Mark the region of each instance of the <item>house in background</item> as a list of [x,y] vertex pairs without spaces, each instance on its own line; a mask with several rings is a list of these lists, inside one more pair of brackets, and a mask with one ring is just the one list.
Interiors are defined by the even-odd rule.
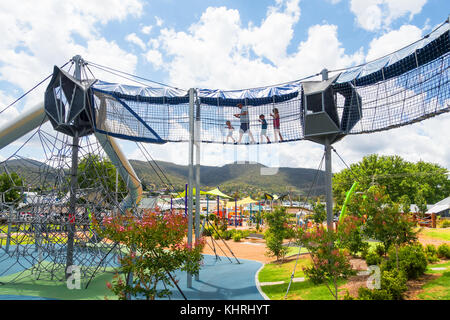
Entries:
[[444,217],[450,217],[450,197],[448,197],[440,201],[432,206],[427,211],[428,214],[434,213],[439,216]]

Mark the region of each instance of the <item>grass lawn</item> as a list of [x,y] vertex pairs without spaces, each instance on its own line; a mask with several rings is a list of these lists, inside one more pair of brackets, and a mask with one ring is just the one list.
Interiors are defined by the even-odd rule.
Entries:
[[[274,263],[266,264],[259,274],[258,277],[259,282],[273,282],[284,281],[284,284],[261,286],[262,291],[272,300],[280,300],[284,298],[296,261],[295,259],[282,264]],[[325,285],[315,285],[310,280],[306,280],[303,282],[292,282],[287,299],[288,300],[333,300],[333,297]],[[302,268],[311,264],[309,257],[304,257],[300,256],[297,263],[294,277],[296,278],[305,277]],[[339,281],[339,287],[347,282],[345,281]]]
[[[263,269],[259,273],[258,278],[259,282],[270,282],[285,281],[287,284],[290,280],[291,275],[294,269],[295,260],[293,260],[288,262],[280,264],[278,263],[274,263],[266,264]],[[300,257],[297,264],[294,277],[304,277],[304,274],[302,268],[310,265],[310,259]]]
[[[428,300],[450,300],[450,260],[442,263],[428,265],[426,273],[429,274],[442,274],[440,277],[434,280],[430,281],[423,286],[423,291],[417,296],[421,299]],[[446,270],[432,270],[432,268],[446,268]]]
[[[297,255],[299,250],[298,251],[298,247],[288,247],[288,250],[286,256],[287,257],[295,255]],[[306,248],[302,247],[300,253],[303,254],[301,253],[306,253],[309,251]]]
[[423,229],[420,231],[420,235],[435,239],[440,240],[450,241],[450,228],[443,228],[439,229],[435,228],[429,229],[431,228],[425,228],[427,229]]
[[[294,282],[292,283],[288,294],[286,298],[288,300],[334,300],[334,298],[324,284],[318,285],[313,284],[310,280],[307,280],[303,282]],[[262,287],[263,292],[272,300],[283,300],[287,291],[288,283],[283,284],[267,286]],[[346,281],[339,281],[338,284],[340,286],[346,283]]]

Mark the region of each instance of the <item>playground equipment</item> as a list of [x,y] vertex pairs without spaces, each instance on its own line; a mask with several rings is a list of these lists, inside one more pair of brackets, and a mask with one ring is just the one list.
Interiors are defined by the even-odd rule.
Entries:
[[[225,124],[228,119],[236,129],[241,125],[244,133],[261,127],[257,116],[271,113],[275,107],[279,110],[281,131],[284,138],[281,143],[306,139],[324,145],[326,179],[327,219],[328,227],[332,226],[331,145],[349,135],[382,131],[418,122],[450,111],[449,69],[449,21],[447,20],[424,38],[394,53],[363,65],[335,71],[326,70],[306,78],[279,85],[230,91],[192,88],[188,90],[162,85],[128,85],[95,79],[90,67],[127,78],[136,77],[76,56],[70,62],[75,68],[73,75],[62,67],[55,67],[46,91],[44,101],[0,128],[0,150],[26,135],[27,140],[0,165],[13,182],[12,172],[17,171],[12,160],[29,161],[23,152],[23,148],[31,148],[36,141],[46,160],[38,169],[34,178],[47,198],[41,197],[30,206],[32,223],[19,223],[17,208],[18,200],[3,200],[8,206],[7,217],[9,245],[7,251],[2,247],[3,254],[28,257],[30,266],[37,268],[37,274],[47,273],[55,277],[54,265],[62,265],[65,270],[86,255],[83,250],[90,247],[98,253],[91,255],[86,265],[103,264],[110,248],[106,242],[85,240],[81,227],[88,229],[90,222],[83,224],[77,220],[84,208],[92,207],[92,216],[108,215],[114,212],[136,211],[142,192],[141,183],[114,138],[140,143],[189,142],[189,179],[187,187],[188,243],[192,244],[195,223],[195,237],[199,237],[200,205],[197,200],[195,222],[193,212],[193,193],[200,200],[200,143],[227,143]],[[88,175],[78,170],[80,155],[86,157],[90,154],[107,156],[118,170],[128,189],[127,197],[120,201],[101,183],[83,191],[81,184]],[[54,213],[61,216],[59,237],[52,237],[48,227],[56,224],[48,218]],[[248,107],[249,121],[241,123],[232,116],[238,112],[237,103]],[[90,181],[101,181],[107,174],[96,169],[95,177]],[[23,192],[24,185],[19,183],[6,190]],[[30,239],[30,225],[34,226],[32,246]],[[13,235],[12,228],[16,223],[20,230]],[[187,275],[187,287],[192,285],[191,275]],[[93,274],[88,267],[83,272]],[[52,262],[49,270],[46,260]],[[63,201],[60,194],[67,194]],[[194,171],[194,147],[196,162]],[[14,250],[10,242],[15,241]]]

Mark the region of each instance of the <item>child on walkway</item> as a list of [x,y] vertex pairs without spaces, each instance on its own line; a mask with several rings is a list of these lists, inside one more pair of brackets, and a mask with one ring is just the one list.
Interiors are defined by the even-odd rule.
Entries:
[[280,139],[280,141],[283,141],[282,134],[281,136],[280,129],[280,117],[279,112],[277,108],[274,108],[273,110],[274,114],[270,114],[273,118],[273,123],[275,139],[275,142],[278,142],[278,136]]
[[234,127],[232,126],[230,121],[228,121],[230,120],[226,121],[226,127],[224,127],[228,129],[228,134],[226,138],[226,143],[228,143],[228,139],[231,138],[233,141],[233,143],[237,143],[236,142],[233,136]]
[[267,121],[265,119],[264,113],[259,116],[259,121],[261,124],[260,142],[261,144],[263,141],[263,136],[265,136],[267,140],[267,143],[271,143],[270,140],[267,135]]
[[244,133],[248,133],[249,138],[251,139],[251,143],[255,143],[253,136],[250,130],[250,126],[249,117],[248,107],[243,105],[242,103],[239,103],[235,106],[240,109],[240,113],[234,114],[234,116],[240,119],[240,124],[241,122],[239,133],[239,137],[238,144],[240,144]]

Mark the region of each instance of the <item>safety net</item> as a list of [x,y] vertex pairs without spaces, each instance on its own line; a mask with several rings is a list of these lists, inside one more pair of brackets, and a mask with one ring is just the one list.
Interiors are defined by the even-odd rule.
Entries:
[[[335,132],[341,135],[375,132],[410,124],[450,111],[449,68],[449,23],[447,21],[422,39],[396,52],[366,64],[348,69],[334,75],[326,81],[314,81],[298,80],[280,85],[233,91],[202,89],[193,90],[194,94],[190,100],[189,91],[165,86],[155,87],[126,85],[97,80],[92,86],[95,130],[124,139],[157,143],[190,141],[189,109],[193,107],[198,140],[205,143],[261,143],[294,141],[308,139],[308,135]],[[318,115],[314,119],[308,115],[314,113]],[[326,117],[329,124],[321,125]]]

